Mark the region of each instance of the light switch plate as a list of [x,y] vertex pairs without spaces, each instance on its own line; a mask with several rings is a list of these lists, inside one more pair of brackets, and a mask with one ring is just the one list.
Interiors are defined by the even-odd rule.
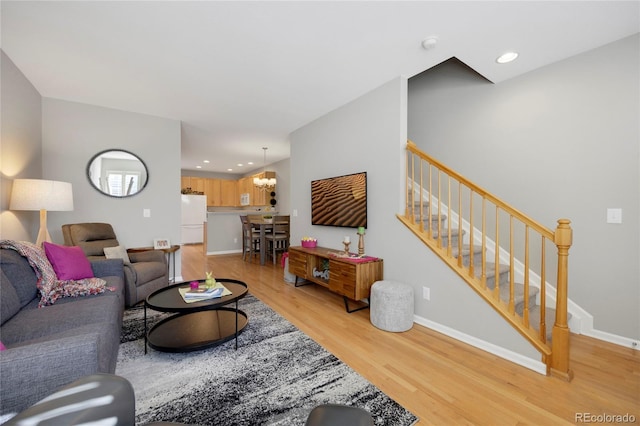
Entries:
[[143,217],[147,218],[151,217],[151,213],[150,209],[145,209],[147,208],[143,209]]
[[622,222],[622,209],[620,208],[608,208],[607,211],[607,223],[616,224],[621,224]]

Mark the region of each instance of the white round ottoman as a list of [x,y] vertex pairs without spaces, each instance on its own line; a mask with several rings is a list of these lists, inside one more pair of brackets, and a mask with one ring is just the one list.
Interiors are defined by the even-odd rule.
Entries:
[[414,292],[412,286],[399,282],[383,280],[384,281],[377,281],[371,286],[370,305],[370,320],[373,325],[382,330],[394,332],[402,332],[411,329],[413,325],[414,307]]

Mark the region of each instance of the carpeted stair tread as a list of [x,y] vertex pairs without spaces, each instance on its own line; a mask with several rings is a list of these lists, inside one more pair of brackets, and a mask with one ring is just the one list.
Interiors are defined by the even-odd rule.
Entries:
[[[494,282],[496,274],[496,268],[495,263],[491,262],[486,262],[485,272],[487,280],[487,286],[492,289],[494,288]],[[508,283],[509,275],[509,269],[510,269],[508,265],[500,264],[498,268],[499,282],[501,287],[502,286]],[[476,277],[480,278],[482,274],[482,268],[476,265],[474,268],[474,273]]]
[[[546,337],[548,342],[551,342],[552,330],[553,326],[555,322],[555,309],[546,307],[545,310],[545,319]],[[539,331],[540,306],[536,305],[530,309],[529,317],[531,326],[537,331]]]
[[[442,239],[446,239],[449,233],[447,228],[446,227],[442,228],[441,227],[442,235]],[[451,228],[451,238],[456,237],[460,234],[458,229]],[[437,228],[432,230],[432,237],[434,238],[438,238],[438,235],[439,236]],[[464,235],[466,231],[462,230],[462,235]]]
[[[551,341],[552,331],[553,326],[555,323],[556,310],[552,308],[546,307],[545,310],[545,322],[547,341],[549,342]],[[533,328],[537,331],[539,331],[540,305],[536,305],[530,309],[530,322]],[[572,315],[568,311],[567,316],[567,322],[571,319]]]
[[[437,229],[438,224],[439,220],[442,224],[441,227],[446,227],[445,222],[447,218],[447,216],[443,214],[439,216],[436,214],[432,214],[431,217],[425,212],[422,219],[424,223],[431,221],[432,225],[432,228]],[[416,219],[420,218],[419,217],[419,212],[416,212]]]
[[[470,255],[473,250],[474,256],[474,264],[480,264],[482,260],[482,246],[476,245],[471,246],[467,244],[463,244],[460,252],[463,258],[463,265],[467,266],[469,265]],[[459,255],[459,246],[455,245],[452,249],[452,255],[456,260]]]
[[[524,289],[524,284],[518,283],[514,283],[514,305],[516,313],[522,314],[524,307],[525,294]],[[536,299],[539,292],[538,288],[533,286],[529,286],[529,308],[536,306]],[[510,293],[510,289],[509,285],[500,285],[500,297],[505,303],[509,302]]]

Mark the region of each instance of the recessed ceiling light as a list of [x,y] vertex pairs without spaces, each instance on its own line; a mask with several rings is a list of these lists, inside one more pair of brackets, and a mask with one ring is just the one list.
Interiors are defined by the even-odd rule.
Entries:
[[237,166],[239,167],[243,167],[243,164],[242,163],[238,163]]
[[250,161],[251,162],[246,163],[249,165],[253,165],[254,163]]
[[198,169],[201,169],[203,167],[199,165],[195,167]]
[[211,162],[208,160],[203,160],[203,162],[208,164],[209,163]]
[[231,172],[233,169],[232,168],[228,168],[227,171]]
[[508,63],[513,61],[520,55],[516,52],[507,52],[499,56],[496,60],[496,62],[502,64]]

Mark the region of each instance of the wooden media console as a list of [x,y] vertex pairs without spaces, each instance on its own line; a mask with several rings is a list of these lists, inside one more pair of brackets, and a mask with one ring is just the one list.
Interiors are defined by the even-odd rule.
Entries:
[[383,280],[383,260],[375,257],[342,257],[345,253],[338,250],[321,247],[309,248],[298,246],[291,246],[289,250],[289,272],[296,276],[295,285],[297,287],[305,284],[298,285],[298,278],[323,286],[336,293],[342,295],[345,303],[345,308],[349,313],[367,308],[368,304],[354,309],[350,309],[348,300],[357,301],[370,298],[370,288],[375,281]]

